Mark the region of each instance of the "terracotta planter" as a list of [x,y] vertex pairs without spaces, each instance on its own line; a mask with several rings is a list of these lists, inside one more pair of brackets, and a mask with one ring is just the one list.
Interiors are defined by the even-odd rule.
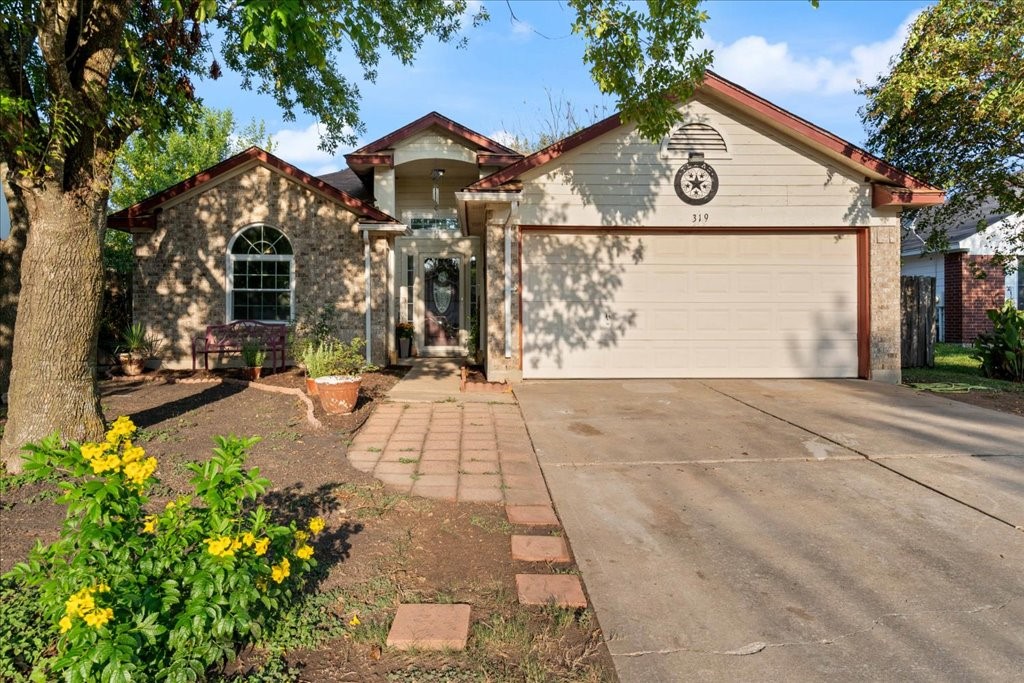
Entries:
[[307,392],[310,396],[315,396],[319,394],[315,378],[306,377],[305,379]]
[[318,393],[322,406],[327,413],[338,414],[347,414],[353,411],[357,403],[361,381],[361,376],[329,376],[316,379]]
[[262,367],[243,367],[243,378],[249,381],[253,381],[260,378],[262,369]]
[[147,360],[145,355],[134,353],[119,353],[117,358],[124,375],[129,376],[137,376],[143,374]]

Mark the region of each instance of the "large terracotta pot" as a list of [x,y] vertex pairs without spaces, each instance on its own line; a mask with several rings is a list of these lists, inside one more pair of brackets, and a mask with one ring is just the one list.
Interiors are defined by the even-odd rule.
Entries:
[[305,379],[307,392],[309,395],[314,396],[318,395],[318,390],[315,378],[306,377]]
[[260,378],[262,369],[261,365],[256,367],[243,367],[243,377],[249,381],[253,381]]
[[127,376],[137,376],[143,374],[147,360],[147,356],[137,353],[130,352],[126,353],[118,353],[117,358],[123,373]]
[[329,413],[336,414],[344,414],[351,413],[354,409],[358,400],[359,389],[361,382],[361,376],[327,376],[316,379],[317,389],[324,410]]

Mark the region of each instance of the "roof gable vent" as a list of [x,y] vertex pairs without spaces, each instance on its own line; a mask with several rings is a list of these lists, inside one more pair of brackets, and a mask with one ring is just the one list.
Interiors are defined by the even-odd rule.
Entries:
[[702,123],[689,123],[681,126],[672,131],[664,140],[662,146],[662,157],[667,158],[688,158],[691,153],[701,153],[708,158],[728,158],[728,148],[724,139],[720,133],[710,125]]

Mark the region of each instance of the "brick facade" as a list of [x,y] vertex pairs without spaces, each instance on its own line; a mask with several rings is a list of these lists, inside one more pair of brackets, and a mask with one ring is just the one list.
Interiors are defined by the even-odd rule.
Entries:
[[986,314],[987,310],[1001,307],[1005,299],[1005,274],[1001,266],[995,264],[992,256],[971,255],[961,252],[946,254],[944,262],[945,280],[944,312],[945,320],[945,341],[957,343],[971,343],[979,334],[992,332],[992,325]]
[[898,383],[901,379],[900,244],[900,231],[898,224],[873,226],[869,229],[870,249],[870,286],[871,308],[870,357],[870,378],[878,381]]
[[[191,339],[208,325],[226,321],[226,250],[233,235],[247,226],[262,223],[279,229],[291,240],[295,265],[295,314],[299,317],[324,305],[334,305],[336,331],[342,338],[363,337],[365,327],[363,238],[356,226],[356,216],[341,205],[266,166],[254,165],[204,186],[202,190],[163,207],[155,231],[135,234],[135,265],[133,293],[134,317],[165,345],[161,359],[166,367],[191,367]],[[387,241],[371,236],[373,332],[373,359],[380,364],[384,359],[387,294]]]

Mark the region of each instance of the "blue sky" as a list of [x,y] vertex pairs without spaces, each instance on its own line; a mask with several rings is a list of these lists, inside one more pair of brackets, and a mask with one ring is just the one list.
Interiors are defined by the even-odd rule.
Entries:
[[[361,85],[361,115],[366,127],[359,142],[374,140],[434,109],[481,133],[500,139],[504,130],[532,136],[548,110],[548,93],[572,103],[577,112],[613,113],[615,101],[601,96],[582,62],[582,43],[570,34],[572,12],[558,0],[513,0],[510,4],[517,22],[505,2],[485,1],[492,20],[478,28],[465,30],[470,43],[465,50],[428,41],[411,68],[385,56],[376,82]],[[715,51],[715,71],[787,109],[857,144],[865,138],[857,112],[864,100],[853,93],[858,79],[872,81],[900,49],[910,20],[929,3],[916,0],[822,0],[817,10],[806,0],[766,2],[735,0],[712,0],[704,4],[710,16],[703,44]],[[197,93],[209,106],[232,109],[241,125],[253,118],[264,120],[277,145],[276,154],[310,173],[323,174],[344,167],[343,148],[335,156],[320,152],[317,122],[306,115],[286,123],[272,98],[240,90],[238,78],[228,72],[222,79],[197,83]],[[358,81],[362,73],[350,57],[341,59]],[[0,197],[0,236],[4,236],[6,214]]]
[[[511,1],[514,20],[505,2],[485,2],[492,18],[486,25],[465,31],[470,43],[466,49],[428,42],[411,68],[384,57],[376,83],[361,84],[361,115],[366,127],[359,142],[369,142],[434,109],[483,134],[500,137],[503,131],[534,135],[548,108],[548,93],[572,103],[576,111],[614,112],[614,100],[601,96],[582,62],[582,43],[570,33],[571,10],[556,0]],[[785,108],[853,142],[862,144],[864,136],[857,112],[863,101],[853,93],[858,79],[871,81],[900,49],[909,20],[930,3],[911,0],[866,1],[823,0],[816,10],[805,0],[770,2],[714,0],[704,3],[709,15],[704,44],[715,52],[715,71]],[[342,149],[333,157],[317,149],[319,138],[316,121],[301,115],[294,121],[285,123],[271,98],[238,90],[238,79],[229,74],[216,82],[201,82],[196,90],[209,106],[232,109],[242,124],[253,117],[264,120],[277,143],[276,154],[312,173],[325,173],[343,166]],[[341,58],[358,82],[362,74],[352,59]]]

